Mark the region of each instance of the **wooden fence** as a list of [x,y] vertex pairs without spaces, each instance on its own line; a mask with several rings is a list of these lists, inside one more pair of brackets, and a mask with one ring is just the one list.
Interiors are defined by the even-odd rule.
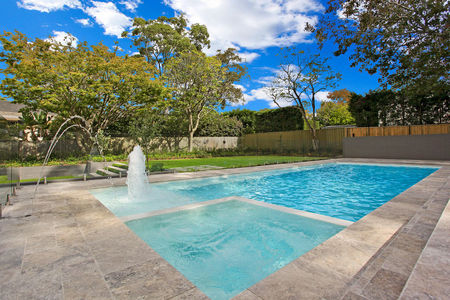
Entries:
[[[391,126],[387,127],[366,127],[344,128],[321,129],[316,131],[319,141],[319,148],[320,152],[337,153],[342,153],[342,143],[344,138],[349,137],[380,136],[428,135],[433,134],[450,134],[450,124],[438,124],[434,125]],[[277,153],[304,153],[312,151],[312,138],[309,130],[303,130],[301,131],[274,132],[251,134],[245,135],[239,139],[239,146],[243,149],[258,151]]]
[[[301,130],[297,131],[274,132],[264,133],[250,134],[242,136],[239,140],[239,146],[244,149],[255,151],[259,151],[277,153],[290,153],[288,152],[303,153],[310,152],[312,149],[312,136],[309,130]],[[335,128],[333,129],[325,129],[317,130],[317,135],[319,140],[320,150],[324,152],[333,152],[342,153],[342,141],[346,132],[344,128]]]
[[345,128],[346,132],[345,136],[348,137],[378,136],[391,136],[414,135],[444,134],[450,134],[450,124],[434,124],[432,125],[422,125],[400,126],[376,127],[367,127],[349,128]]

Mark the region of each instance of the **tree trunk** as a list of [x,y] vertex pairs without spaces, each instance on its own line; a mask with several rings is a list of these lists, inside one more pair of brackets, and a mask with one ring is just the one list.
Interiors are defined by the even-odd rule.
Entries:
[[188,140],[188,151],[191,152],[192,152],[193,148],[192,141],[193,143],[193,139],[194,131],[190,131],[189,133]]
[[312,129],[311,127],[312,139],[312,143],[314,152],[318,152],[319,148],[319,141],[317,137],[316,130],[314,127]]

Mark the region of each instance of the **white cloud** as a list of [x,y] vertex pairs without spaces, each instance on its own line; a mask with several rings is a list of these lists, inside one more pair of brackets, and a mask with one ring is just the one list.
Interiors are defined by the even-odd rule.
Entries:
[[75,22],[80,24],[86,27],[90,27],[93,26],[93,23],[87,18],[83,19],[75,19]]
[[69,33],[62,31],[54,31],[52,32],[53,36],[45,40],[54,43],[59,43],[63,45],[69,45],[69,44],[73,47],[77,47],[78,43],[78,38],[77,38]]
[[79,0],[18,0],[17,5],[22,8],[30,10],[37,10],[41,12],[49,12],[59,10],[66,8],[82,8],[81,4]]
[[245,93],[244,96],[245,104],[249,102],[257,100],[261,100],[269,102],[273,102],[266,92],[266,88],[265,87],[261,87],[261,88],[254,89],[249,91],[249,93]]
[[218,49],[225,49],[229,47],[253,49],[261,49],[272,46],[286,46],[302,42],[309,42],[308,38],[309,34],[304,30],[306,22],[313,24],[317,23],[317,18],[310,13],[321,11],[324,7],[316,0],[218,0],[214,1],[208,0],[164,0],[165,3],[174,9],[185,14],[192,23],[206,24],[211,37],[212,48],[209,52],[213,53]]
[[120,12],[116,6],[113,2],[107,2],[91,1],[94,6],[85,8],[85,12],[90,16],[94,18],[99,25],[104,28],[104,33],[107,35],[112,35],[116,36],[120,38],[123,31],[130,27],[132,24],[132,19],[121,12]]
[[261,55],[255,52],[242,52],[237,54],[242,58],[244,62],[249,63],[250,63],[254,60],[260,56]]
[[142,3],[142,0],[124,0],[118,3],[124,5],[126,9],[132,12],[135,12],[137,7]]
[[331,100],[327,97],[330,92],[331,91],[321,91],[317,93],[316,92],[315,99],[316,101],[321,102],[327,102]]

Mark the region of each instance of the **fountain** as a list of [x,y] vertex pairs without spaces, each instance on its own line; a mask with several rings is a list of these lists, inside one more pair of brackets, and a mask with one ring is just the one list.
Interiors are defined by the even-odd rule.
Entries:
[[133,201],[141,199],[145,196],[148,188],[148,180],[146,172],[145,157],[140,146],[138,144],[129,155],[128,158],[128,173],[127,177],[128,193],[128,201]]
[[[82,121],[86,124],[86,120],[82,117],[77,115],[73,115],[75,116],[70,117],[63,122],[59,127],[55,135],[51,141],[49,148],[47,152],[42,166],[41,167],[39,178],[35,187],[34,194],[32,199],[36,198],[36,196],[42,176],[44,168],[47,164],[53,151],[60,139],[69,129],[77,127],[85,131],[94,142],[98,146],[100,150],[100,155],[102,156],[104,163],[106,161],[103,155],[103,152],[99,144],[97,135],[93,138],[90,132],[90,127],[86,127],[82,125],[78,124],[73,124],[69,126],[62,130],[65,125],[69,122],[77,119]],[[108,180],[111,180],[111,177],[108,177]],[[112,180],[111,183],[112,185]]]

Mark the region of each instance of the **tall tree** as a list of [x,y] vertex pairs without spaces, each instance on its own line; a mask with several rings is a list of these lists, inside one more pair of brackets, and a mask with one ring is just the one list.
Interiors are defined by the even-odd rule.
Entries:
[[[323,58],[318,54],[309,56],[293,47],[285,49],[278,73],[273,81],[266,89],[267,93],[280,108],[286,102],[297,107],[301,112],[304,119],[312,135],[313,150],[318,152],[319,146],[315,127],[316,119],[317,94],[326,90],[335,88],[338,80],[341,78],[341,74],[334,72],[327,63],[328,58]],[[312,114],[312,118],[308,120],[307,110],[311,109]]]
[[322,42],[329,39],[337,43],[338,49],[334,55],[339,55],[349,52],[352,66],[358,66],[372,74],[378,72],[382,75],[380,79],[384,87],[390,86],[396,89],[402,89],[411,94],[417,94],[426,90],[428,94],[440,94],[445,90],[448,94],[450,66],[449,60],[450,20],[448,16],[450,10],[449,1],[441,0],[387,0],[383,1],[373,0],[329,0],[326,12],[320,19],[315,27],[308,25],[308,30],[315,31],[318,39]]
[[351,92],[349,90],[345,89],[341,89],[329,93],[327,96],[327,98],[336,103],[344,104],[349,102],[351,96]]
[[[99,131],[104,129],[113,121],[121,118],[135,104],[150,102],[156,100],[164,90],[163,85],[153,75],[155,70],[143,58],[135,57],[121,57],[110,51],[103,45],[88,46],[86,42],[79,43],[77,47],[73,47],[69,44],[56,43],[38,39],[30,40],[23,34],[19,32],[12,33],[6,32],[0,36],[0,41],[3,49],[0,53],[0,61],[6,65],[0,72],[4,77],[0,85],[1,93],[17,102],[26,105],[25,111],[33,111],[40,110],[46,113],[57,114],[54,123],[76,115],[83,117],[85,121],[81,125],[88,130],[91,135],[96,135]],[[81,122],[79,119],[73,122]]]
[[146,20],[141,18],[135,18],[133,24],[133,29],[130,33],[125,31],[121,36],[132,38],[134,47],[136,46],[141,56],[145,57],[149,64],[156,66],[157,75],[162,76],[165,65],[170,58],[179,55],[181,52],[194,50],[199,51],[210,46],[209,35],[206,26],[198,24],[193,24],[187,27],[188,22],[183,14],[178,16],[169,18],[164,16],[153,19]]
[[324,126],[342,125],[346,125],[355,124],[355,120],[348,109],[348,103],[333,102],[329,101],[329,102],[323,102],[317,112],[317,118],[320,124]]
[[200,119],[204,116],[208,109],[216,109],[224,105],[228,102],[238,102],[242,97],[242,92],[232,84],[231,76],[236,79],[241,77],[234,77],[235,72],[230,68],[228,64],[216,57],[209,57],[199,51],[183,52],[179,57],[173,57],[166,63],[164,78],[167,85],[171,90],[173,96],[167,99],[166,104],[168,109],[181,112],[185,115],[188,125],[188,145],[189,151],[192,151],[192,143],[193,137],[199,125]]

